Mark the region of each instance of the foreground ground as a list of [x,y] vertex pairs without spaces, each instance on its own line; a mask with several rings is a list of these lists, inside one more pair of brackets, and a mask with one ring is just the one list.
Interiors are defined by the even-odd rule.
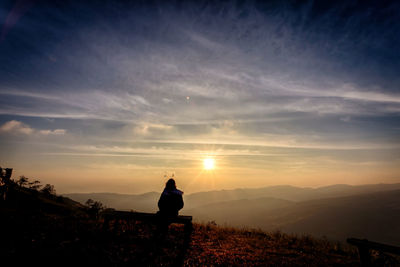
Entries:
[[206,225],[196,225],[195,230],[192,236],[192,241],[185,264],[189,266],[192,265],[234,265],[241,266],[245,265],[274,266],[335,266],[358,265],[358,257],[357,252],[350,248],[341,246],[339,243],[333,243],[326,240],[318,240],[308,236],[299,237],[292,235],[287,235],[279,232],[267,233],[261,231],[249,230],[240,230],[232,228],[217,227],[211,224]]
[[[184,243],[184,233],[182,225],[171,225],[168,234],[164,239],[155,236],[156,226],[142,222],[120,222],[118,227],[113,227],[112,223],[104,230],[101,216],[95,217],[83,206],[66,198],[44,195],[26,189],[9,195],[9,200],[0,202],[0,226],[2,230],[0,246],[2,262],[8,262],[15,266],[23,264],[76,266],[86,265],[91,266],[231,266],[359,266],[358,254],[355,249],[344,244],[313,238],[309,236],[295,236],[278,232],[270,233],[254,230],[219,227],[213,223],[203,224],[195,224],[189,243]],[[384,255],[374,255],[375,266],[388,266],[397,264],[392,257]]]

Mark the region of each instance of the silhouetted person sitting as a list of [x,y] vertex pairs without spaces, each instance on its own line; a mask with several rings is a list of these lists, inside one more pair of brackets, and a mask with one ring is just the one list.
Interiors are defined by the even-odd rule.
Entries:
[[184,193],[176,188],[175,180],[171,178],[167,181],[166,186],[162,193],[158,202],[159,211],[157,213],[160,217],[159,226],[159,230],[161,234],[166,234],[169,225],[174,217],[178,216],[179,210],[183,208],[184,205],[182,195]]

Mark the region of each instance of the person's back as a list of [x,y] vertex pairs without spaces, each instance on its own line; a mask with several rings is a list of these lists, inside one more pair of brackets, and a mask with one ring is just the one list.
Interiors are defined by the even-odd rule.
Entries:
[[158,205],[160,212],[161,215],[169,217],[173,216],[177,216],[180,209],[182,209],[184,205],[182,196],[183,192],[177,189],[175,183],[174,179],[169,179],[163,192],[162,193],[158,202]]
[[183,192],[177,189],[175,183],[174,179],[169,179],[164,190],[163,191],[158,202],[159,212],[156,213],[159,215],[158,225],[158,229],[156,234],[158,238],[162,238],[167,233],[169,224],[173,221],[173,218],[177,216],[180,209],[182,209],[184,204],[182,196]]

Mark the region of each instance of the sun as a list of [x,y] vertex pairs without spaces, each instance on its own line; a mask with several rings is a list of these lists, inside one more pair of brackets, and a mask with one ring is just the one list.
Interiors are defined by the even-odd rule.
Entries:
[[203,159],[203,168],[206,170],[211,170],[215,168],[215,160],[212,158],[207,158]]

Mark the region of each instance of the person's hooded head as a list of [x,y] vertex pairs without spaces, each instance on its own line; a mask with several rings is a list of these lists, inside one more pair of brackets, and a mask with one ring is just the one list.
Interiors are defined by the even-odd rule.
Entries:
[[167,190],[171,190],[171,191],[176,189],[176,185],[175,180],[171,178],[171,179],[168,180],[166,184],[166,188]]

